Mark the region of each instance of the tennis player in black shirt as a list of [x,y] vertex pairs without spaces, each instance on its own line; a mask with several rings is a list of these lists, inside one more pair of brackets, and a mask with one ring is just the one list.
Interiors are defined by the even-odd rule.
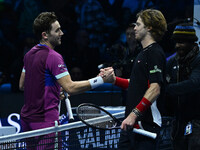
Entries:
[[[126,104],[126,119],[122,122],[121,127],[122,131],[120,136],[119,147],[117,147],[121,150],[156,150],[157,140],[151,139],[147,137],[131,132],[126,132],[131,128],[135,127],[139,128],[143,128],[148,131],[155,132],[159,135],[160,128],[162,123],[160,111],[158,105],[162,98],[163,92],[165,68],[166,63],[165,60],[165,55],[162,48],[157,42],[162,38],[164,34],[167,29],[166,21],[163,15],[160,11],[153,9],[148,9],[143,11],[142,11],[137,14],[137,20],[134,27],[136,39],[141,42],[143,49],[138,55],[134,63],[130,79],[125,79],[117,77],[114,77],[114,81],[111,80],[114,84],[122,88],[127,89],[128,87],[128,96]],[[111,68],[106,68],[101,70],[101,74],[103,75],[105,71]]]

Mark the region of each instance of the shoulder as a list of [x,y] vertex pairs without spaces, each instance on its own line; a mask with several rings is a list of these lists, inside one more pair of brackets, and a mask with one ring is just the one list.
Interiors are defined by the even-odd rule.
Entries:
[[53,59],[60,58],[58,59],[62,58],[61,54],[60,54],[54,50],[53,49],[49,49],[48,58]]
[[154,44],[150,47],[149,46],[149,50],[147,50],[147,54],[149,58],[156,58],[154,57],[159,58],[165,59],[165,57],[166,57],[164,52],[162,48],[159,44],[156,43]]
[[49,49],[49,51],[46,62],[48,66],[53,66],[51,65],[55,66],[53,65],[57,66],[58,64],[62,64],[63,66],[64,62],[64,61],[61,55],[57,52],[55,50]]
[[200,52],[199,52],[193,61],[191,65],[196,66],[196,65],[200,65]]
[[159,53],[164,53],[163,48],[157,43],[156,43],[152,45],[151,50],[152,52]]

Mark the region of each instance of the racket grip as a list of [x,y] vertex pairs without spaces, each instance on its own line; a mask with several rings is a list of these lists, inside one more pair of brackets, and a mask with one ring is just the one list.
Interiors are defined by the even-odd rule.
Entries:
[[60,115],[61,105],[61,100],[59,100],[59,102],[58,109]]
[[133,132],[146,136],[151,138],[154,139],[157,137],[157,134],[152,132],[147,131],[142,129],[138,129],[134,128],[133,131]]
[[66,106],[68,114],[69,120],[70,122],[70,120],[74,120],[74,119],[73,115],[70,101],[67,95],[67,93],[65,93],[66,98],[65,101]]

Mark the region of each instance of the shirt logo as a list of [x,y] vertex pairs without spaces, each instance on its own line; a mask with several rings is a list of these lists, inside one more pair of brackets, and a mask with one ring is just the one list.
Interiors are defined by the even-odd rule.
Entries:
[[97,82],[97,79],[96,79],[92,82],[95,83]]
[[153,70],[150,70],[151,75],[153,73],[160,72],[161,73],[162,72],[161,69],[158,68],[157,65],[155,65]]
[[58,64],[59,69],[60,68],[65,66],[62,64]]

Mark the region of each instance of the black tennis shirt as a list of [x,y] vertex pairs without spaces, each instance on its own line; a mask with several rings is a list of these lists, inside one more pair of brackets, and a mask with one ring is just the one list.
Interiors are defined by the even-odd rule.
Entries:
[[139,103],[143,97],[145,93],[149,87],[151,83],[158,83],[161,87],[161,92],[159,96],[155,102],[155,104],[152,104],[150,108],[138,119],[141,120],[145,120],[145,122],[153,122],[159,125],[160,127],[161,123],[161,118],[160,111],[158,107],[158,101],[162,98],[164,86],[163,85],[165,77],[165,68],[166,64],[165,55],[160,45],[156,43],[153,43],[147,47],[142,50],[138,55],[134,63],[132,70],[128,91],[128,95],[126,105],[126,115],[127,117],[132,110],[132,109],[136,107]]

